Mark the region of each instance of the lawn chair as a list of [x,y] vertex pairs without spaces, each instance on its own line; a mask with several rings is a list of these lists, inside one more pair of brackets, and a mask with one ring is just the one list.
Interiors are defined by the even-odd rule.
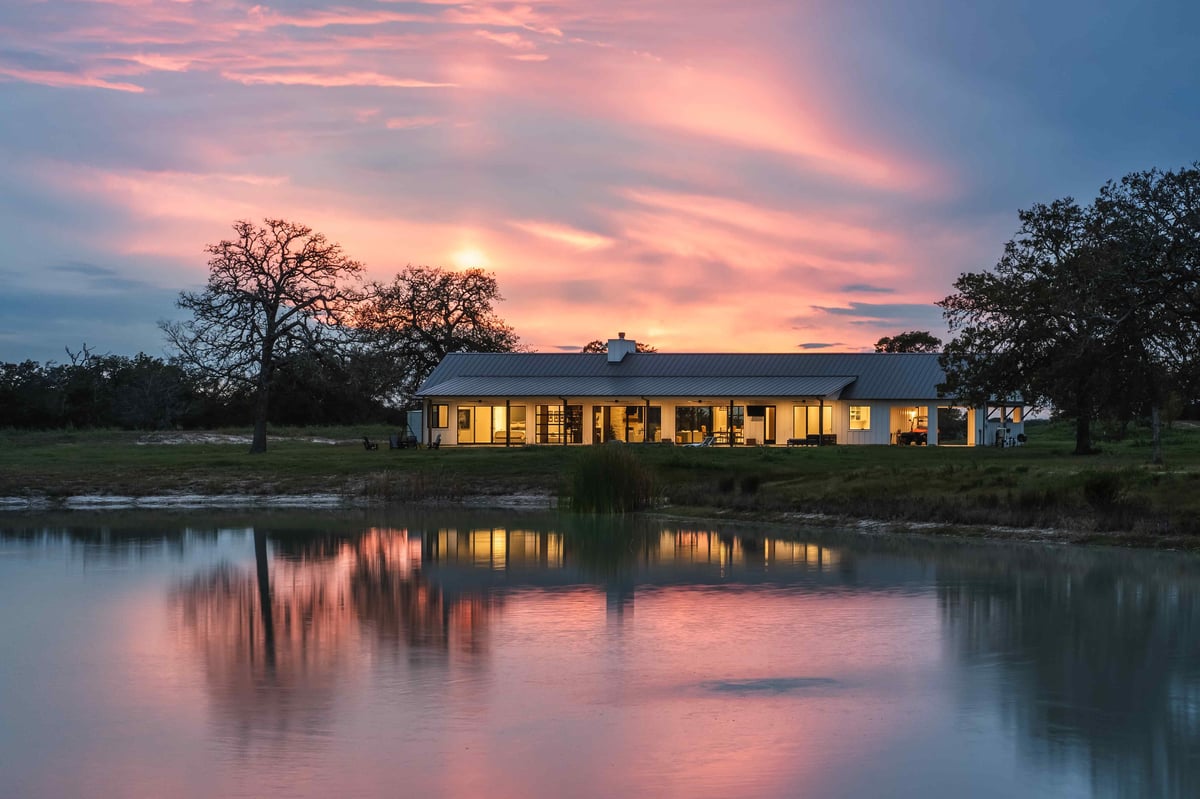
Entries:
[[429,443],[428,449],[438,449],[440,446],[441,440],[441,436],[440,432],[430,444]]
[[363,445],[365,450],[370,451],[378,450],[379,447],[377,443],[372,442],[368,437],[364,435],[363,438]]
[[695,443],[683,445],[687,447],[709,447],[713,446],[716,437],[712,435],[707,435],[702,441]]

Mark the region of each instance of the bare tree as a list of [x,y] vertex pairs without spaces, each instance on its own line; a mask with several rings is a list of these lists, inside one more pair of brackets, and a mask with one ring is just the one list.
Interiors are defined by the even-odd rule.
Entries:
[[265,453],[269,394],[277,360],[300,351],[318,352],[341,333],[362,293],[347,283],[361,274],[363,265],[346,257],[340,246],[304,225],[277,219],[266,219],[261,227],[249,221],[234,222],[235,238],[207,246],[209,275],[204,292],[181,292],[176,305],[192,313],[192,320],[159,324],[184,363],[199,369],[225,386],[248,385],[254,394],[254,431],[250,453]]
[[389,370],[388,389],[391,401],[408,402],[421,383],[447,354],[455,352],[505,352],[517,350],[519,343],[517,335],[495,312],[493,305],[502,299],[495,276],[480,269],[453,271],[438,267],[408,265],[388,284],[373,283],[370,298],[362,305],[357,323],[361,333],[380,370]]

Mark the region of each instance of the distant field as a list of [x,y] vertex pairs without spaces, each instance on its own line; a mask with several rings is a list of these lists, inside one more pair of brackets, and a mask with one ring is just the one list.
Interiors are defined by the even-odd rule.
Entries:
[[[1072,428],[1058,424],[1031,425],[1029,445],[1012,449],[939,447],[703,448],[630,445],[658,477],[662,494],[675,509],[743,515],[814,512],[915,522],[1056,527],[1074,530],[1075,537],[1192,547],[1200,532],[1200,428],[1179,423],[1165,433],[1166,466],[1149,466],[1149,431],[1137,429],[1120,442],[1099,441],[1102,453],[1087,457],[1071,456]],[[535,447],[388,451],[386,428],[354,427],[273,430],[266,455],[249,456],[246,443],[170,443],[177,435],[102,431],[0,431],[0,496],[66,496],[92,493],[142,496],[176,492],[274,494],[321,492],[390,500],[454,499],[467,495],[561,490],[583,448]],[[246,429],[188,435],[188,440],[231,440],[221,436],[247,436]],[[360,440],[365,433],[382,445],[379,451],[365,451]]]

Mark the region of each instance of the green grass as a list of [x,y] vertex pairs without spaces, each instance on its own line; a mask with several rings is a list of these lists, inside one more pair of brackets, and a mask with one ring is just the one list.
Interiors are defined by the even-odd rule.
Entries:
[[[1122,442],[1101,441],[1098,456],[1074,457],[1070,425],[1031,425],[1029,445],[1013,449],[936,447],[698,448],[631,445],[623,448],[653,475],[655,488],[673,507],[718,514],[774,515],[789,512],[814,512],[915,522],[1056,527],[1107,540],[1192,546],[1200,537],[1200,430],[1180,427],[1165,432],[1165,467],[1149,465],[1149,432],[1137,428]],[[139,445],[140,434],[107,430],[35,432],[0,430],[0,496],[99,494],[146,495],[172,492],[333,493],[401,501],[435,498],[452,500],[468,494],[537,491],[570,496],[569,478],[596,447],[446,448],[434,451],[386,450],[388,428],[355,427],[273,430],[267,454],[250,456],[244,444]],[[379,451],[366,452],[360,442],[364,433],[383,445]],[[337,439],[337,444],[311,443],[310,438]]]

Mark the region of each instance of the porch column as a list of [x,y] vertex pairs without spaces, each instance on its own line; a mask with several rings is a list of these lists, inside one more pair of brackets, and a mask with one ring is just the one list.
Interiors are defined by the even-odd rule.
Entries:
[[927,446],[936,446],[938,443],[938,432],[937,428],[938,416],[938,405],[927,406]]
[[505,401],[506,416],[505,423],[505,446],[506,448],[510,446],[511,436],[511,400],[507,399]]

